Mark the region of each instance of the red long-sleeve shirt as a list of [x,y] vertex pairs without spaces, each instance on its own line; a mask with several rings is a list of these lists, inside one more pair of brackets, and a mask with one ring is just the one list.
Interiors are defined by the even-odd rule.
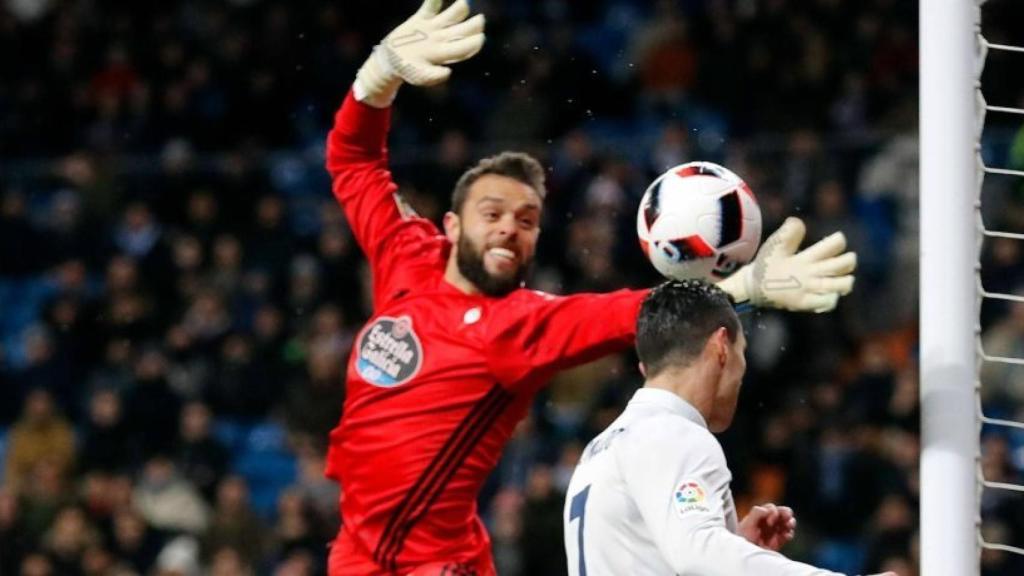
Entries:
[[387,167],[386,139],[391,113],[356,102],[350,93],[336,116],[327,146],[327,167],[333,179],[333,191],[372,267],[374,315],[357,337],[347,371],[347,393],[341,423],[330,435],[327,474],[341,483],[343,525],[331,554],[330,575],[407,573],[428,564],[460,565],[469,573],[491,573],[490,542],[476,509],[477,492],[495,465],[516,424],[524,417],[537,390],[557,371],[630,347],[635,337],[635,317],[646,290],[557,296],[520,288],[503,297],[465,294],[443,279],[451,245],[432,223],[403,209]]

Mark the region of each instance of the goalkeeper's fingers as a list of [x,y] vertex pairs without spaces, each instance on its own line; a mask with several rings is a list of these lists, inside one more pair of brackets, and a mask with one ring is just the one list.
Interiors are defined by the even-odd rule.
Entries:
[[450,64],[463,61],[478,53],[482,48],[485,38],[483,34],[477,34],[472,36],[453,41],[440,44],[430,51],[430,59],[435,62],[446,64]]
[[794,217],[789,217],[784,222],[765,242],[766,255],[770,255],[780,248],[784,254],[791,254],[795,253],[802,241],[806,233],[806,227],[801,219]]
[[804,309],[819,313],[829,312],[835,308],[838,302],[839,294],[835,292],[829,292],[827,293],[816,293],[808,294],[803,298]]
[[846,248],[846,240],[845,235],[841,232],[836,232],[820,240],[811,246],[797,254],[796,257],[802,261],[811,262],[820,260],[841,254]]
[[425,63],[417,67],[415,74],[405,79],[408,83],[418,86],[432,86],[443,83],[448,80],[451,74],[451,69],[445,66],[433,65]]
[[418,10],[417,15],[424,17],[431,17],[437,15],[443,3],[443,0],[425,0]]
[[845,295],[851,293],[854,283],[854,276],[849,275],[834,277],[820,277],[814,278],[808,282],[808,291],[815,293],[834,293],[838,295]]
[[434,18],[433,22],[443,27],[452,25],[462,21],[467,17],[470,12],[470,8],[466,0],[458,0]]
[[436,33],[438,39],[445,41],[452,41],[476,35],[482,35],[485,24],[485,18],[483,14],[478,14],[465,21],[445,28]]
[[847,252],[841,255],[826,259],[811,265],[811,270],[815,275],[824,276],[838,276],[850,274],[856,269],[857,261],[857,256],[855,252]]

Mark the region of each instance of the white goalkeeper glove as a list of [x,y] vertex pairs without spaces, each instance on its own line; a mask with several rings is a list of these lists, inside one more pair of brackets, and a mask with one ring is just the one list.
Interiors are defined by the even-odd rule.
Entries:
[[856,265],[856,253],[846,251],[846,239],[842,232],[834,233],[802,251],[797,250],[806,233],[806,227],[800,218],[790,217],[766,240],[753,261],[717,285],[730,294],[737,303],[749,302],[754,305],[796,311],[828,312],[834,309],[840,296],[847,294],[852,290]]
[[441,13],[442,0],[426,0],[414,15],[390,32],[374,50],[357,74],[353,87],[354,96],[357,100],[378,108],[385,108],[391,105],[403,81],[420,87],[442,83],[450,76],[451,70],[447,65],[463,61],[479,52],[484,42],[484,17],[481,13],[467,20],[470,9],[466,0],[458,0]]

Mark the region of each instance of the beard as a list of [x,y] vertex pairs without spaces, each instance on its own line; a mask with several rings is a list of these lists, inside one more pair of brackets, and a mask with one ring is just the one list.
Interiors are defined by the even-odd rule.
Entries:
[[531,260],[526,260],[519,265],[515,272],[507,276],[496,276],[487,271],[484,264],[484,250],[472,242],[464,233],[458,240],[457,247],[458,251],[456,260],[458,268],[461,274],[472,283],[485,295],[495,297],[505,296],[522,285],[529,270]]

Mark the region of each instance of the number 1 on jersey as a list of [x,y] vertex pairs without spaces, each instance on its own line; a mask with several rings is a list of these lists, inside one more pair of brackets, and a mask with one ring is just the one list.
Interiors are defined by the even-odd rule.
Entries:
[[579,517],[578,539],[579,571],[579,576],[586,576],[587,573],[585,565],[584,542],[584,523],[586,502],[589,494],[590,485],[588,485],[572,498],[570,506],[570,522]]

